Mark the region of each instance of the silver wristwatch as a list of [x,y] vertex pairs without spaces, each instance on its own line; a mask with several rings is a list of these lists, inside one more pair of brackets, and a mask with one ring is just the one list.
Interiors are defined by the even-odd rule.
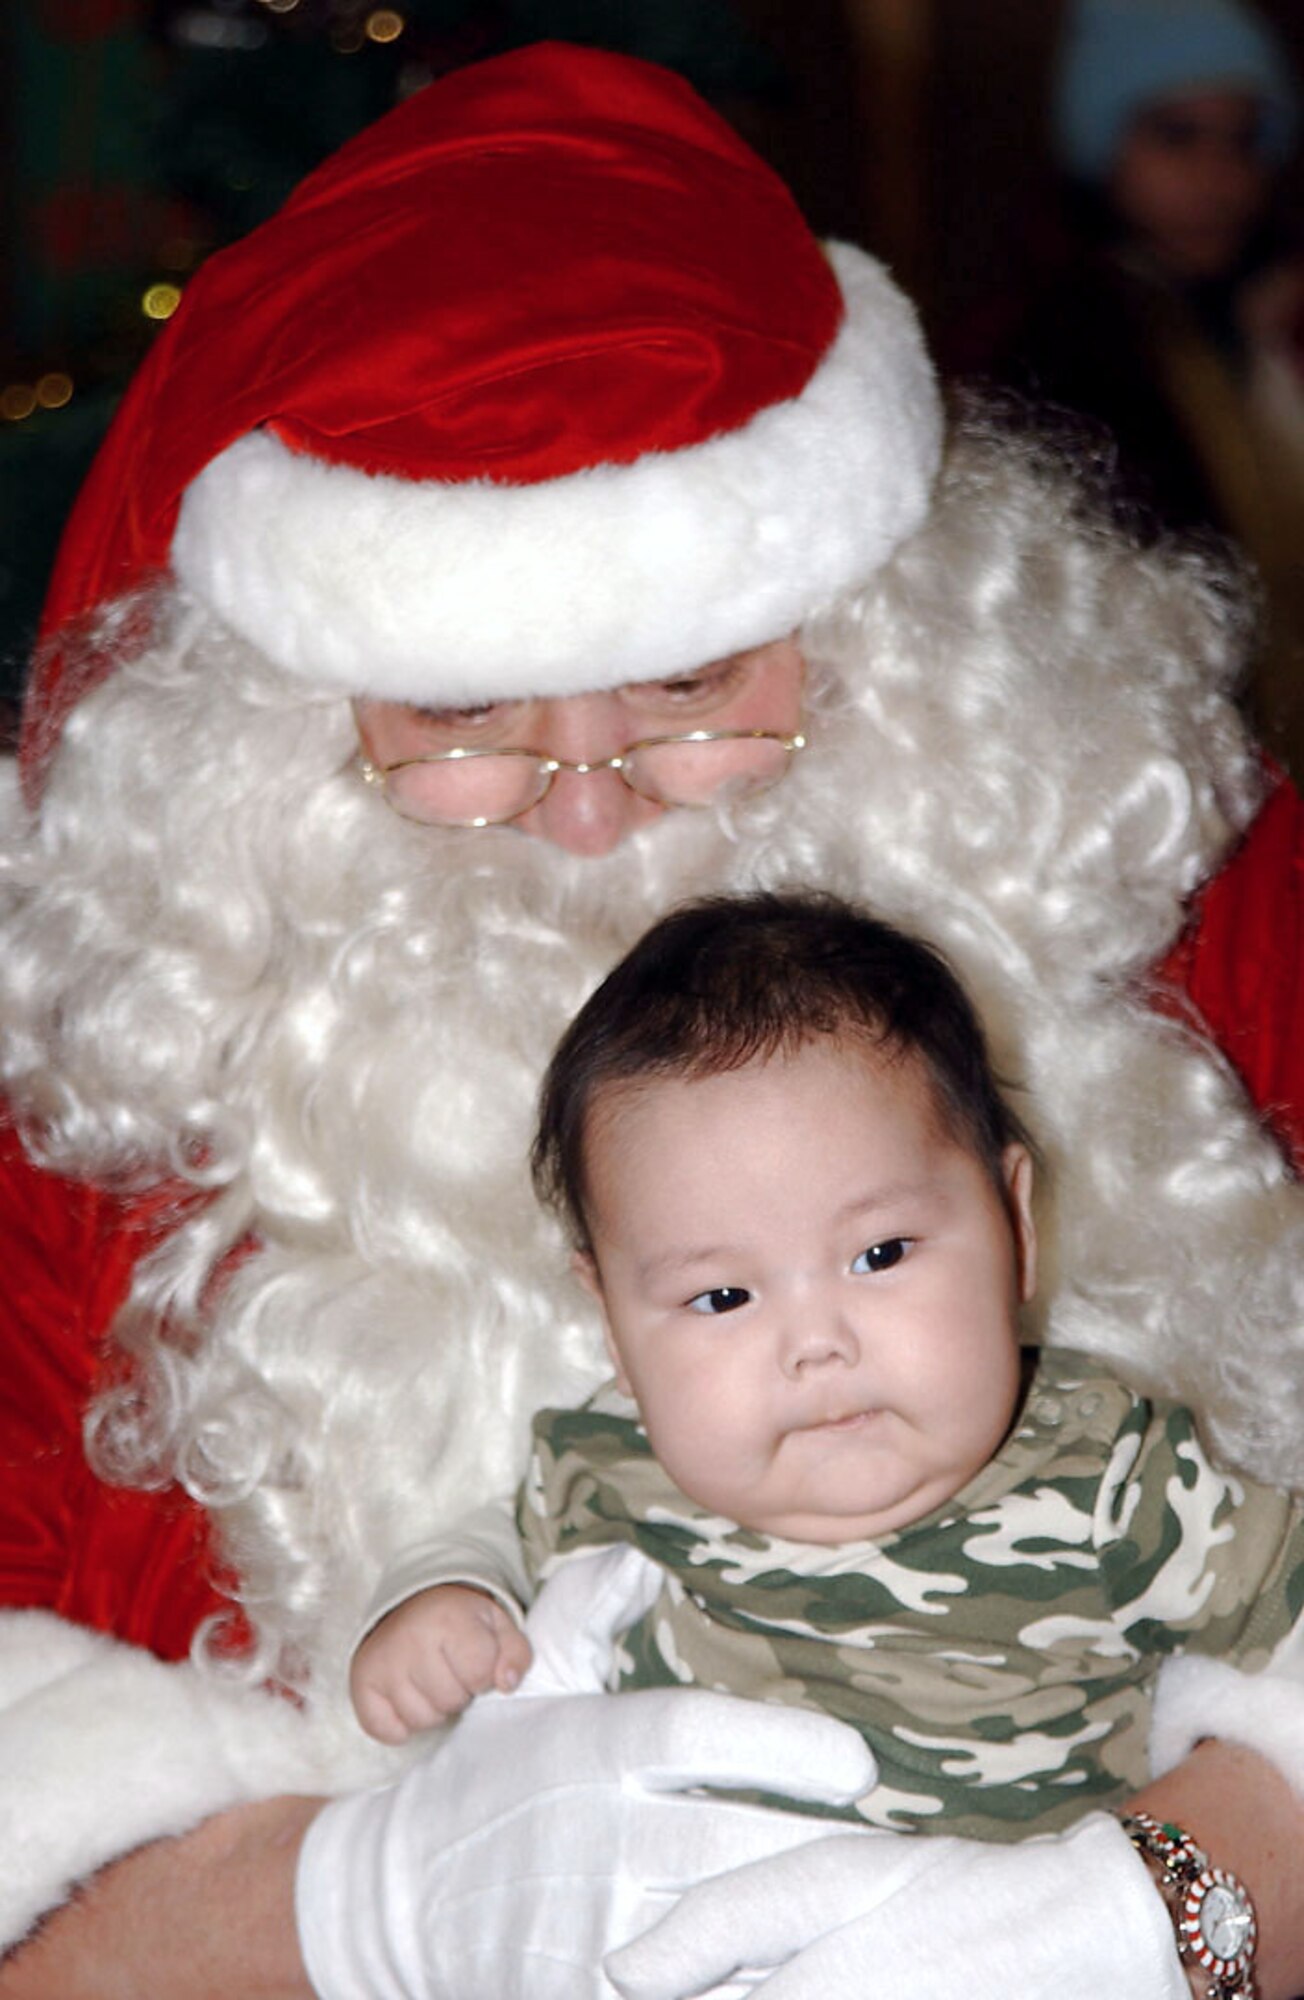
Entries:
[[1233,1874],[1211,1865],[1207,1855],[1183,1829],[1140,1812],[1118,1815],[1126,1834],[1151,1869],[1172,1916],[1179,1955],[1185,1963],[1198,1965],[1210,1976],[1205,2000],[1256,2000],[1253,1970],[1257,1936],[1256,1914],[1249,1893]]

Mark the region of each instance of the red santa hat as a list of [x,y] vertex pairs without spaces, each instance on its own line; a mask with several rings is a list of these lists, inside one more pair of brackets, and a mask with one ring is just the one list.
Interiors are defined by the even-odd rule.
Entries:
[[[940,448],[940,403],[913,312],[881,268],[857,249],[817,244],[780,180],[671,72],[606,53],[549,43],[463,70],[415,94],[325,162],[272,220],[203,266],[131,387],[70,520],[45,610],[47,634],[166,570],[285,670],[345,693],[439,705],[581,691],[685,670],[794,628],[813,607],[870,573],[922,519]],[[86,682],[63,674],[56,645],[36,674],[25,748],[30,776]]]

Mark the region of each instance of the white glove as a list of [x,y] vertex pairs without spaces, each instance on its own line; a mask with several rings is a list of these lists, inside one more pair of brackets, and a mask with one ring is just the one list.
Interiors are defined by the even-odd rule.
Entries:
[[346,1797],[326,1806],[309,1828],[298,1869],[297,1914],[304,1967],[320,2000],[579,2000],[613,1993],[601,1969],[604,1953],[655,1923],[689,1883],[826,1833],[827,1821],[687,1794],[689,1787],[771,1787],[793,1797],[846,1803],[871,1783],[873,1761],[856,1732],[823,1716],[690,1690],[521,1700],[517,1695],[484,1697],[469,1709],[450,1741],[383,1790]]
[[1099,1812],[1064,1834],[1000,1846],[941,1836],[862,1832],[837,1835],[730,1873],[689,1891],[656,1929],[607,1959],[607,1972],[625,2000],[681,2000],[715,1990],[722,1979],[750,1967],[737,1988],[774,2000],[873,2000],[906,1992],[915,2000],[1116,2000],[1190,2000],[1190,1988],[1177,1954],[1171,1918],[1143,1862],[1115,1818]]

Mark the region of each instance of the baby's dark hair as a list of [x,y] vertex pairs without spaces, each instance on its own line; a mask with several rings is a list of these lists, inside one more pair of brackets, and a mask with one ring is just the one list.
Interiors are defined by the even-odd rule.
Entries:
[[609,1087],[669,1076],[706,1077],[795,1051],[818,1038],[856,1036],[896,1059],[918,1056],[931,1081],[938,1111],[950,1133],[975,1154],[1005,1198],[1004,1152],[1012,1142],[1030,1143],[1018,1119],[1001,1098],[977,1013],[957,978],[937,951],[831,894],[801,893],[710,897],[679,908],[652,927],[599,986],[562,1036],[544,1079],[531,1162],[536,1192],[559,1214],[579,1248],[588,1250],[586,1128],[597,1095]]

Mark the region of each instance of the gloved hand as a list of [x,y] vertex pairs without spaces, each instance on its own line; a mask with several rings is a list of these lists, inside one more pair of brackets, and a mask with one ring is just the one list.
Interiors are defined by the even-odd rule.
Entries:
[[691,1888],[656,1929],[607,1959],[608,1974],[625,2000],[681,2000],[718,1989],[718,1982],[746,1968],[736,1988],[770,2000],[875,2000],[905,1993],[917,2000],[1112,2000],[1190,2000],[1190,1988],[1176,1951],[1171,1919],[1149,1874],[1116,1819],[1099,1812],[1064,1834],[1000,1846],[940,1836],[861,1832],[830,1836]]
[[692,1786],[773,1788],[793,1797],[845,1803],[871,1783],[874,1762],[857,1734],[823,1716],[700,1692],[677,1691],[567,1697],[487,1696],[471,1706],[451,1740],[389,1787],[333,1801],[313,1821],[302,1849],[297,1886],[297,1914],[304,1964],[320,2000],[578,2000],[613,1993],[601,1969],[604,1953],[654,1924],[690,1883],[825,1834],[827,1821],[687,1794]]

